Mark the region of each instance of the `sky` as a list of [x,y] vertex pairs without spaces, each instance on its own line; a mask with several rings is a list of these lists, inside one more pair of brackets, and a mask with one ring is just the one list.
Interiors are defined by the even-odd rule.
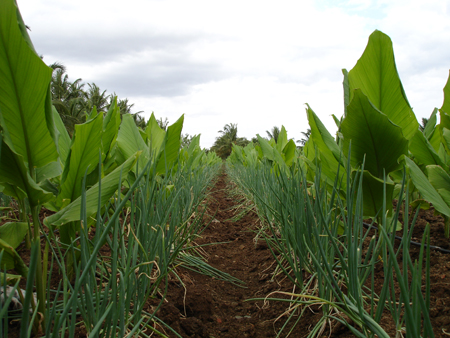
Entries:
[[351,70],[364,51],[370,34],[377,29],[389,35],[393,42],[397,68],[408,99],[419,121],[429,116],[435,107],[441,108],[443,100],[443,92],[450,70],[450,0],[279,0],[275,1],[255,0],[121,0],[16,0],[24,20],[31,30],[30,36],[37,51],[47,64],[59,62],[65,65],[71,81],[81,78],[84,83],[95,83],[103,90],[134,103],[133,111],[148,119],[153,111],[157,118],[166,118],[173,124],[183,113],[185,117],[183,132],[190,135],[201,134],[201,148],[210,148],[226,124],[235,123],[238,127],[238,136],[250,139],[256,135],[266,136],[266,131],[283,124],[290,138],[301,139],[308,126],[305,108],[307,102],[332,134],[337,131],[331,114],[341,117],[343,113],[342,69]]

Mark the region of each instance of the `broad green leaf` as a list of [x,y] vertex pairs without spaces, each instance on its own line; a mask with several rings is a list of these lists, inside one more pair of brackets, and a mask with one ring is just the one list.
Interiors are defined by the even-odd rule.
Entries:
[[418,128],[419,125],[407,99],[395,65],[394,54],[391,39],[385,34],[377,30],[370,35],[368,44],[363,54],[355,66],[348,74],[351,100],[355,89],[361,89],[375,107],[386,115],[395,124],[402,128],[403,134],[406,139],[411,139]]
[[312,141],[313,140],[309,140],[304,144],[303,148],[303,152],[306,158],[307,157],[310,161],[314,160],[315,156],[315,152],[314,145]]
[[276,146],[278,151],[281,153],[284,148],[288,142],[287,134],[286,130],[283,125],[282,127],[277,140],[277,144]]
[[142,138],[147,145],[148,143],[148,135],[139,127],[138,126],[138,130]]
[[[350,89],[348,77],[348,72],[346,69],[342,69],[342,72],[344,76],[343,82],[344,100],[344,118],[346,115],[347,111],[347,107],[350,103]],[[337,125],[336,119],[335,117],[335,121]],[[341,125],[338,125],[338,129],[339,127]]]
[[256,145],[255,147],[255,151],[256,149],[258,153],[258,159],[262,159],[264,155],[263,156],[263,152],[262,149],[260,145]]
[[50,162],[46,165],[42,167],[38,168],[35,169],[35,180],[40,186],[43,181],[44,181],[61,175],[62,171],[62,167],[60,161],[55,161],[57,162]]
[[315,147],[317,147],[319,151],[327,156],[332,156],[345,167],[346,163],[342,153],[338,145],[335,140],[328,131],[318,117],[311,108],[307,104],[307,113],[308,121],[310,126],[311,132],[310,141],[311,139]]
[[282,170],[289,178],[290,174],[289,169],[285,162],[285,161],[282,155],[275,146],[273,149],[273,152],[274,164],[276,164],[280,170]]
[[189,154],[193,152],[197,147],[200,147],[200,138],[201,134],[194,136],[191,141],[188,148],[188,152]]
[[450,114],[450,74],[449,76],[446,83],[446,84],[443,89],[444,95],[444,99],[443,104],[440,110],[442,112],[444,112]]
[[410,176],[415,186],[426,201],[432,203],[436,211],[450,218],[450,209],[448,204],[444,200],[438,192],[433,186],[425,175],[420,169],[412,160],[405,156],[405,162],[409,170]]
[[153,155],[153,156],[157,156],[164,142],[166,134],[166,131],[165,131],[159,126],[153,113],[152,114],[150,118],[145,131],[148,136],[149,142],[150,140],[150,145]]
[[75,130],[70,151],[65,166],[63,176],[61,183],[61,191],[57,199],[57,204],[62,205],[64,200],[73,201],[81,195],[81,186],[85,174],[88,174],[95,170],[99,161],[99,153],[101,150],[101,146],[103,122],[103,115],[99,113],[96,117],[82,124],[75,125]]
[[71,139],[63,123],[59,114],[55,108],[53,108],[53,115],[55,124],[57,129],[59,133],[58,140],[58,148],[60,156],[60,161],[62,165],[64,165],[67,159],[71,143]]
[[446,128],[443,128],[441,132],[442,132],[442,135],[441,142],[443,145],[445,149],[447,154],[450,155],[450,130]]
[[285,146],[283,149],[283,153],[285,162],[288,167],[291,167],[296,156],[295,157],[296,146],[293,140],[291,139]]
[[263,156],[265,157],[271,161],[274,161],[273,148],[267,140],[263,138],[258,134],[257,135],[258,140]]
[[432,137],[436,128],[437,118],[438,109],[436,108],[435,108],[429,118],[425,127],[423,131],[423,133],[428,140]]
[[246,156],[247,162],[248,164],[252,166],[256,165],[258,158],[258,152],[253,144],[254,143],[249,143],[245,148],[244,146],[243,150]]
[[[101,192],[100,201],[101,205],[105,205],[108,201],[118,189],[119,178],[125,179],[128,173],[135,164],[141,152],[137,152],[128,158],[124,163],[102,179],[101,182]],[[80,220],[81,200],[81,196],[80,196],[66,207],[55,214],[48,217],[43,222],[48,225],[53,225],[60,226],[69,222]],[[97,183],[88,190],[86,192],[86,214],[90,216],[96,212],[98,207],[98,190],[99,183]]]
[[341,121],[341,120],[337,118],[333,113],[332,115],[331,115],[338,129],[340,129]]
[[104,156],[110,156],[110,153],[117,137],[121,121],[120,116],[120,110],[117,105],[117,97],[115,97],[108,110],[108,111],[103,120],[103,125],[102,144]]
[[13,269],[22,276],[26,278],[28,277],[28,268],[25,264],[22,259],[11,245],[7,242],[0,238],[0,251],[4,249],[4,251],[0,265],[0,269],[4,270],[8,270]]
[[[392,198],[395,186],[396,185],[392,183],[386,182],[386,195],[384,198],[384,180],[376,177],[372,175],[368,170],[364,170],[363,175],[362,185],[363,193],[363,215],[369,217],[373,217],[376,215],[381,216],[381,212],[383,207],[383,201],[385,197],[388,213],[389,215],[392,214]],[[352,146],[352,152],[353,150],[353,144]]]
[[410,141],[409,145],[409,149],[412,154],[419,163],[426,165],[438,165],[443,166],[445,165],[441,158],[428,141],[423,133],[419,129],[414,136]]
[[0,176],[0,182],[4,187],[3,192],[7,195],[11,196],[20,200],[28,197],[30,205],[35,206],[42,204],[53,198],[53,194],[42,189],[31,177],[22,156],[13,152],[5,142],[2,142],[1,147]]
[[174,165],[176,160],[177,160],[181,144],[181,132],[183,127],[184,119],[184,115],[182,115],[176,122],[167,128],[166,136],[166,140],[157,164],[156,169],[156,173],[161,174],[165,174],[166,168],[169,169]]
[[354,91],[352,100],[350,104],[347,108],[347,115],[341,125],[341,131],[344,137],[344,151],[346,156],[348,156],[348,149],[351,142],[351,161],[352,167],[358,167],[365,161],[364,169],[369,171],[372,175],[378,178],[384,178],[384,172],[388,173],[401,168],[397,161],[400,156],[407,153],[408,149],[408,142],[403,136],[401,128],[391,122],[386,115],[377,110],[360,89]]
[[246,161],[243,154],[243,150],[242,147],[238,146],[234,144],[232,144],[232,153],[234,157],[235,155],[235,160],[240,162],[241,164],[245,165],[246,163]]
[[28,223],[24,222],[8,222],[0,226],[0,238],[12,246],[10,247],[14,248],[14,249],[18,247],[24,239],[28,231]]
[[450,206],[450,177],[446,171],[442,167],[434,165],[428,165],[426,171],[427,169],[428,179],[431,184],[437,191],[441,196],[448,206]]
[[431,204],[429,202],[422,199],[417,199],[410,203],[410,206],[414,209],[418,208],[420,205],[420,209],[423,210],[428,210],[431,208]]
[[148,147],[142,138],[136,125],[131,115],[125,114],[122,118],[122,124],[121,124],[117,138],[117,144],[124,161],[134,155],[136,152],[141,151],[143,152],[139,159],[139,170],[143,170],[146,164],[149,159],[149,151]]
[[441,144],[441,140],[442,136],[440,125],[437,125],[434,131],[429,139],[429,143],[430,143],[434,150],[438,152],[440,148]]
[[27,165],[30,175],[34,176],[33,170],[58,160],[57,148],[48,126],[45,105],[52,73],[52,69],[44,64],[40,58],[30,47],[23,37],[18,25],[17,8],[14,1],[2,1],[0,7],[0,123],[3,129],[4,140],[15,153],[21,156]]
[[440,111],[440,121],[439,128],[441,132],[441,136],[443,131],[445,127],[445,129],[449,129],[450,131],[450,115],[443,111]]
[[[322,175],[321,179],[327,183],[328,188],[332,188],[336,179],[338,179],[342,193],[344,193],[347,184],[346,179],[346,172],[345,168],[346,162],[344,155],[340,150],[337,144],[320,120],[308,105],[307,114],[311,131],[311,135],[305,147],[307,148],[308,167],[310,168],[307,173],[307,179],[312,181],[312,177],[316,174],[315,166],[310,166],[313,162],[317,161],[320,166]],[[338,172],[339,170],[339,178],[336,177]]]

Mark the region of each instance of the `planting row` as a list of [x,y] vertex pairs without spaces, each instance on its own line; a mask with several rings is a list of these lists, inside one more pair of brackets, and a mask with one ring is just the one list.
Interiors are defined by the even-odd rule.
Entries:
[[[7,0],[0,4],[0,145],[0,187],[3,194],[12,197],[19,205],[21,221],[4,224],[0,233],[0,267],[3,272],[0,276],[3,294],[0,306],[0,333],[7,335],[10,316],[21,317],[20,337],[28,337],[32,331],[54,337],[64,336],[68,330],[70,337],[75,336],[76,323],[82,322],[89,336],[121,336],[142,331],[142,336],[158,330],[154,316],[159,300],[150,305],[147,300],[164,296],[163,280],[167,283],[167,275],[182,250],[192,250],[190,243],[197,233],[201,221],[200,203],[205,196],[205,190],[222,162],[213,152],[207,154],[199,148],[199,135],[185,148],[181,148],[182,117],[165,130],[161,129],[153,115],[144,129],[138,128],[130,114],[121,115],[115,99],[106,112],[93,109],[83,124],[76,125],[72,138],[67,132],[51,100],[50,85],[52,69],[45,65],[35,51],[14,0]],[[30,263],[26,265],[15,249],[24,239],[31,251]],[[49,286],[52,275],[58,274],[63,282],[53,291]],[[43,207],[53,213],[41,223],[39,215]],[[19,280],[26,280],[26,289],[19,289]],[[101,256],[100,249],[110,251],[109,257]],[[21,310],[15,315],[9,311],[13,306]]]
[[[408,227],[410,210],[419,207],[426,209],[432,204],[445,221],[444,235],[449,238],[450,197],[450,115],[450,84],[445,85],[443,107],[434,110],[425,127],[421,129],[408,102],[396,69],[391,40],[384,34],[376,30],[370,37],[366,49],[354,68],[350,72],[344,71],[344,114],[340,119],[333,116],[338,128],[335,138],[330,134],[310,107],[306,109],[311,135],[303,148],[297,148],[293,140],[289,140],[283,126],[277,140],[266,140],[258,135],[258,144],[251,143],[245,147],[234,146],[227,163],[229,173],[239,185],[244,195],[255,204],[263,225],[260,235],[265,237],[280,267],[296,287],[290,295],[290,319],[300,321],[308,306],[319,305],[323,316],[310,333],[310,337],[320,337],[332,319],[341,323],[359,337],[387,337],[391,334],[413,337],[434,337],[430,319],[430,269],[428,228],[423,235],[419,257],[411,257],[409,248],[415,220]],[[387,333],[379,323],[388,312],[396,333]],[[395,243],[395,233],[403,228],[398,219],[402,204],[405,225],[400,243]],[[381,268],[384,272],[384,285],[380,288],[375,287],[376,274]],[[364,223],[369,217],[374,220],[375,228]],[[393,206],[393,200],[397,200],[397,211]],[[441,124],[436,124],[439,113]]]

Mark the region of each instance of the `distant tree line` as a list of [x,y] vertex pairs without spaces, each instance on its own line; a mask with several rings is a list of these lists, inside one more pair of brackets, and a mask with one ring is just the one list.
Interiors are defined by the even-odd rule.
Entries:
[[[74,129],[76,124],[84,123],[87,116],[91,113],[94,106],[96,107],[97,111],[101,111],[105,112],[113,101],[117,94],[107,94],[106,90],[102,90],[94,83],[83,83],[81,77],[74,81],[70,81],[64,65],[60,63],[54,63],[49,66],[53,69],[51,85],[52,102],[59,114],[70,135],[73,135]],[[130,113],[134,104],[129,103],[128,99],[118,99],[117,103],[120,110],[121,115],[126,114],[132,114],[137,127],[145,127],[145,119],[140,115],[142,111],[135,113]]]
[[[84,123],[95,106],[98,111],[106,112],[116,96],[116,94],[107,94],[107,90],[102,90],[94,83],[83,83],[81,77],[74,81],[70,81],[64,65],[60,63],[54,63],[49,66],[53,69],[51,84],[52,102],[59,114],[69,134],[72,136],[74,132],[76,124]],[[146,121],[141,115],[143,111],[132,113],[132,109],[134,105],[129,102],[127,98],[123,99],[118,99],[117,104],[120,110],[120,115],[131,114],[137,126],[143,129],[146,127]],[[188,146],[194,136],[187,134],[182,134],[181,147]],[[169,122],[167,118],[163,119],[162,117],[156,120],[160,127],[165,130],[168,128]]]
[[[240,146],[245,146],[250,143],[259,144],[258,139],[256,136],[249,140],[244,137],[238,137],[238,131],[237,124],[231,123],[224,126],[223,130],[218,131],[219,134],[210,150],[216,152],[217,155],[223,159],[225,159],[231,154],[232,150],[233,144]],[[273,139],[277,142],[281,130],[278,126],[274,126],[270,131],[266,130],[267,139]],[[300,132],[304,137],[296,141],[297,144],[299,144],[298,148],[302,148],[309,138],[311,131],[309,128],[306,132]]]

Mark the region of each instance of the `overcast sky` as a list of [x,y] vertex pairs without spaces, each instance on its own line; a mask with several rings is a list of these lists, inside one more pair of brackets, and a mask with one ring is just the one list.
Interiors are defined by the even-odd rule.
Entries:
[[84,83],[95,83],[102,89],[135,103],[134,111],[142,111],[146,120],[153,111],[157,117],[167,117],[171,123],[185,113],[184,133],[201,134],[201,146],[209,148],[226,123],[238,123],[238,136],[252,138],[258,133],[262,136],[274,126],[286,126],[289,138],[300,139],[308,127],[304,103],[309,104],[333,135],[336,129],[331,114],[341,117],[343,113],[342,68],[351,69],[364,51],[369,35],[376,29],[388,34],[393,41],[397,67],[409,101],[418,119],[429,116],[435,107],[442,107],[443,89],[449,75],[450,61],[450,1],[440,0],[280,0],[276,1],[252,0],[126,0],[17,0],[24,21],[31,29],[30,35],[36,49],[48,65],[56,61],[65,64],[71,81],[81,77]]

